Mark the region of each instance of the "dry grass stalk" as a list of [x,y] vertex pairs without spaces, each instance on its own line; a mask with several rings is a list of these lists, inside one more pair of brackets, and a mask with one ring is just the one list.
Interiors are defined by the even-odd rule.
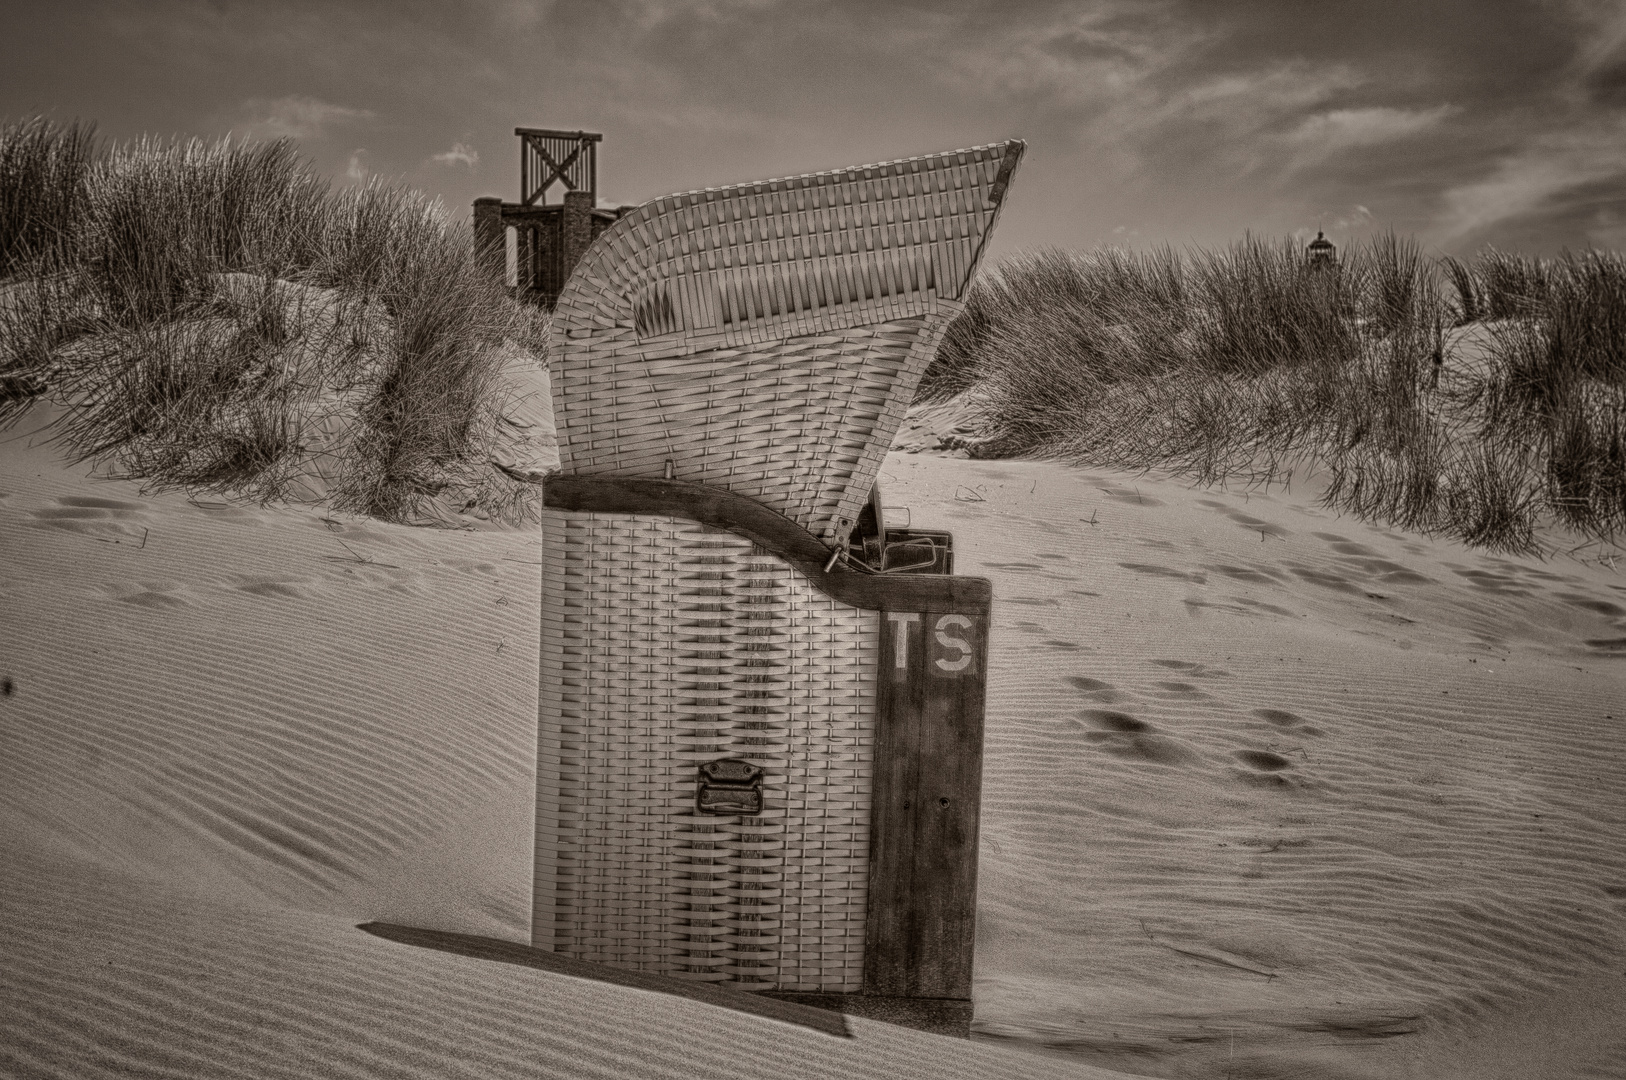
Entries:
[[[1330,267],[1312,267],[1295,245],[1247,239],[1220,252],[1044,252],[1016,256],[979,280],[921,385],[927,401],[965,395],[981,427],[978,456],[1037,454],[1132,469],[1159,468],[1207,482],[1238,478],[1268,482],[1297,460],[1318,460],[1332,474],[1327,500],[1339,508],[1495,549],[1531,550],[1543,515],[1598,538],[1619,535],[1626,521],[1626,258],[1598,252],[1546,262],[1489,250],[1472,261],[1425,259],[1414,243],[1385,234]],[[1443,328],[1491,318],[1489,364],[1480,372],[1459,364]]]
[[469,235],[447,224],[438,205],[419,194],[378,184],[335,193],[286,142],[246,144],[142,140],[103,151],[84,127],[36,119],[0,128],[0,367],[0,421],[45,394],[73,404],[65,433],[81,455],[114,457],[128,473],[165,485],[224,490],[260,500],[284,497],[316,451],[331,457],[329,495],[341,507],[400,521],[416,520],[426,498],[450,493],[501,518],[524,512],[528,503],[488,461],[496,420],[496,379],[505,339],[537,347],[540,330],[474,263]]

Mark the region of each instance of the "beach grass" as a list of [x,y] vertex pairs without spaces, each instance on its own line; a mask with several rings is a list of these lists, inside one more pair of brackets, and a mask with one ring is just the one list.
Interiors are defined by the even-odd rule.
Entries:
[[[1426,257],[1416,242],[1387,232],[1346,252],[1333,264],[1311,264],[1295,242],[1248,238],[1221,250],[1042,252],[1020,254],[982,275],[923,380],[919,396],[928,402],[964,396],[980,430],[970,447],[977,456],[1044,455],[1093,465],[1164,470],[1203,482],[1276,480],[1308,460],[1328,471],[1327,503],[1371,518],[1500,550],[1533,551],[1540,522],[1552,520],[1594,538],[1612,539],[1626,529],[1626,258],[1595,251],[1546,260],[1487,249],[1470,260]],[[1463,342],[1466,327],[1484,328],[1478,357]]]
[[81,457],[113,459],[122,471],[155,483],[227,491],[263,500],[285,497],[314,454],[327,458],[325,495],[337,507],[399,522],[416,519],[426,498],[446,498],[506,515],[525,505],[488,466],[505,342],[539,351],[543,331],[475,261],[468,229],[451,224],[440,205],[420,193],[377,182],[336,190],[283,140],[266,143],[143,140],[106,147],[85,126],[30,118],[0,129],[0,315],[0,420],[40,397],[56,397],[71,407],[63,431]]

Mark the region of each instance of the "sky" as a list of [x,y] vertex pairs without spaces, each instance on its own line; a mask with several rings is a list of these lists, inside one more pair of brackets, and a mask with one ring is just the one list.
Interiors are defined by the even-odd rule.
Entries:
[[89,119],[104,138],[290,139],[336,186],[379,178],[434,193],[460,219],[478,195],[518,199],[519,126],[600,131],[599,201],[631,204],[674,192],[904,157],[1018,137],[1029,144],[994,241],[994,258],[1041,247],[1217,247],[1250,235],[1309,239],[1321,228],[1341,247],[1391,229],[1435,252],[1469,254],[1486,246],[1543,255],[1592,247],[1626,250],[1626,3],[1589,0],[1233,0],[946,0],[938,3],[859,0],[480,0],[458,3],[270,0],[4,0],[0,39],[0,118]]

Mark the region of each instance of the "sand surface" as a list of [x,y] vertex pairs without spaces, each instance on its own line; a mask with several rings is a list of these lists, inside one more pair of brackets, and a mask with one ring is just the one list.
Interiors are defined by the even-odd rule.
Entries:
[[848,1037],[645,991],[414,948],[357,931],[369,919],[525,941],[530,870],[540,536],[536,531],[418,529],[141,491],[129,481],[94,481],[24,426],[0,434],[0,671],[0,902],[0,1075],[220,1077],[786,1076],[1623,1077],[1626,1068],[1626,576],[1597,557],[1503,558],[1368,525],[1315,508],[1315,487],[1229,492],[1060,465],[893,453],[882,472],[888,502],[956,535],[957,569],[996,583],[979,904],[975,1039],[969,1044],[852,1018]]

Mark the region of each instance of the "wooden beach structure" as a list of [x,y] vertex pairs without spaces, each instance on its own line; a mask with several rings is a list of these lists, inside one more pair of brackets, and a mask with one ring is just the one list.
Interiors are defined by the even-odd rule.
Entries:
[[991,588],[985,579],[953,576],[949,535],[891,529],[874,491],[879,465],[948,323],[961,309],[1025,146],[1013,141],[897,161],[666,196],[621,214],[600,232],[556,297],[549,360],[562,470],[546,480],[532,946],[584,960],[966,1033],[970,1014],[983,727]]
[[[493,196],[474,200],[474,230],[476,246],[499,273],[506,273],[508,234],[513,234],[515,281],[511,284],[517,299],[551,309],[575,267],[595,239],[630,207],[612,209],[597,207],[597,148],[603,137],[600,133],[522,127],[514,130],[521,141],[520,202],[511,204]],[[556,184],[561,190],[560,202],[550,204],[547,198]]]

